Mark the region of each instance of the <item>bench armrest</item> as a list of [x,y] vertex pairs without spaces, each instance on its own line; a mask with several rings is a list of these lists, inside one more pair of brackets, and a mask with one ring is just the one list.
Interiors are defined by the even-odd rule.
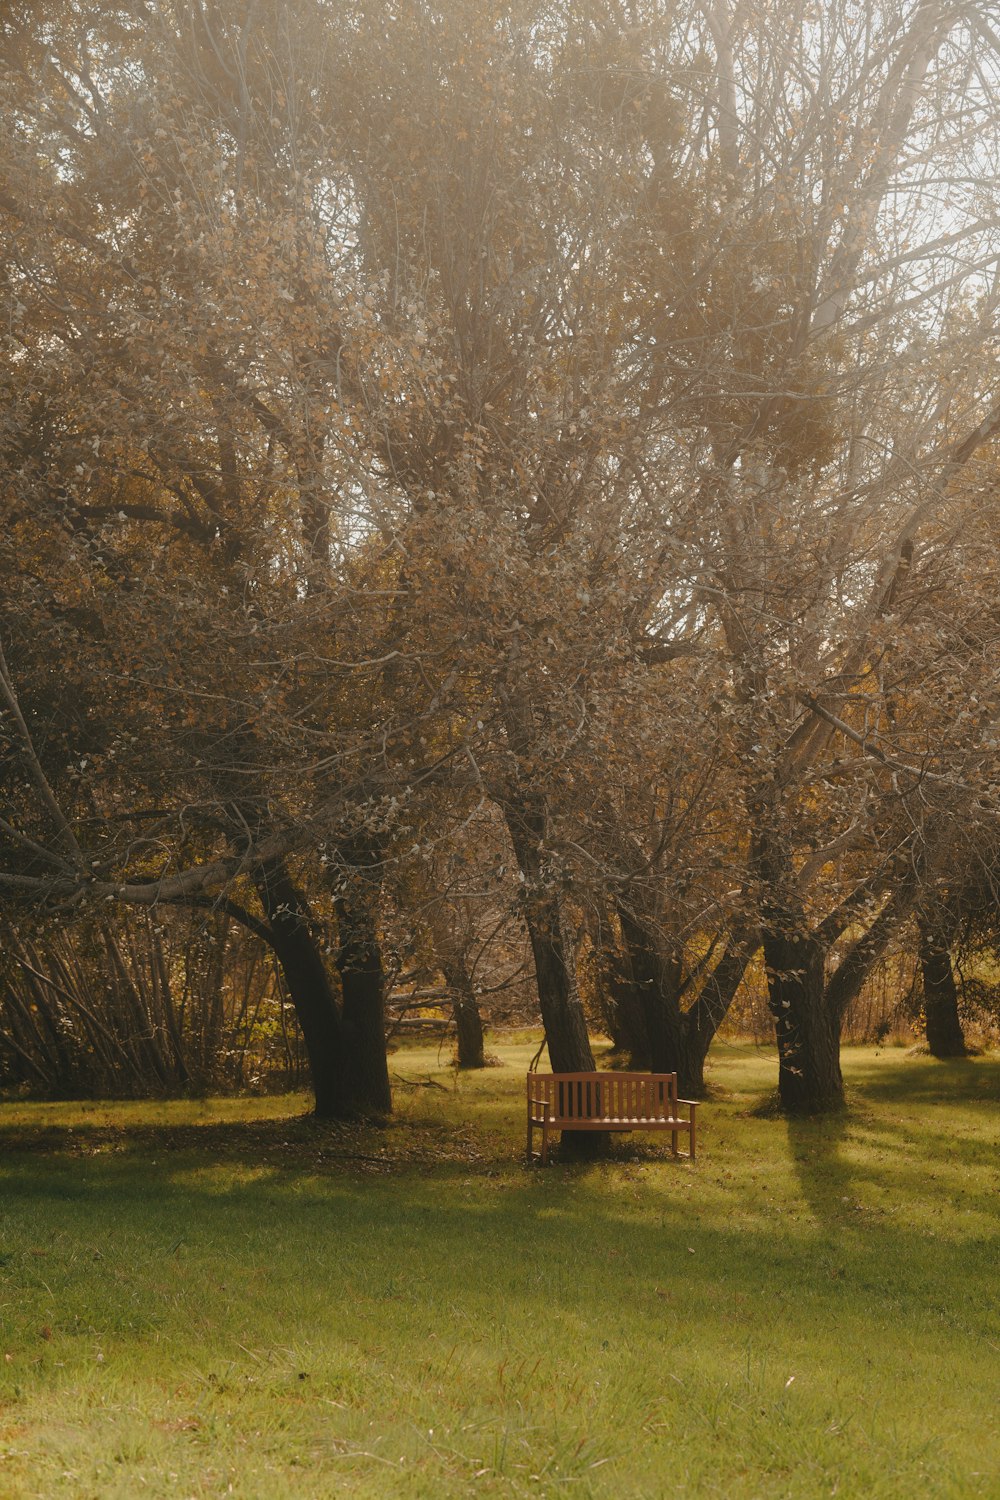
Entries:
[[696,1152],[697,1118],[698,1101],[678,1099],[678,1105],[687,1105],[689,1112],[689,1154],[691,1161],[695,1159]]

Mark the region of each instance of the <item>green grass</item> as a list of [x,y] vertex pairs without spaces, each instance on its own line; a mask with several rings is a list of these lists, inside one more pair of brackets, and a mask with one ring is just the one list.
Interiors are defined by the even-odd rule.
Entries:
[[299,1118],[305,1099],[0,1106],[0,1497],[148,1497],[505,1496],[1000,1496],[1000,1313],[999,1309],[1000,1063],[984,1058],[950,1065],[862,1048],[844,1054],[853,1111],[843,1120],[789,1124],[751,1112],[774,1082],[774,1058],[747,1047],[720,1047],[711,1075],[719,1097],[704,1107],[703,1156],[694,1167],[670,1160],[660,1137],[632,1138],[608,1165],[528,1169],[522,1164],[525,1045],[500,1047],[505,1067],[457,1080],[432,1048],[397,1053],[399,1119],[383,1131],[317,1127]]

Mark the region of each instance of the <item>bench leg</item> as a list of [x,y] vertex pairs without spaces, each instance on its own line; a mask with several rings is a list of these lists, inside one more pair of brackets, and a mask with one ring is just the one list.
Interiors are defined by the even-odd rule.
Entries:
[[675,1128],[671,1133],[672,1153],[674,1157],[678,1157],[678,1133]]
[[533,1157],[533,1121],[529,1112],[527,1124],[527,1136],[526,1153],[527,1161],[530,1163]]
[[548,1136],[548,1118],[542,1123],[542,1139],[541,1164],[544,1166],[548,1164],[549,1134]]
[[696,1157],[696,1105],[692,1103],[690,1107],[689,1151],[689,1158],[694,1161]]

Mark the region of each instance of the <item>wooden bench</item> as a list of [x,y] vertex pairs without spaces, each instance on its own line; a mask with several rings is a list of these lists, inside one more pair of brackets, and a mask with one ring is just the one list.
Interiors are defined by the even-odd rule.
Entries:
[[[678,1155],[678,1133],[687,1132],[689,1158],[696,1158],[696,1101],[678,1100],[676,1074],[608,1072],[586,1073],[527,1074],[527,1159],[539,1159],[542,1165],[547,1164],[550,1133],[557,1130],[650,1131],[670,1130],[673,1154]],[[541,1130],[541,1151],[534,1151],[534,1131]],[[688,1119],[680,1118],[680,1105],[687,1106]]]

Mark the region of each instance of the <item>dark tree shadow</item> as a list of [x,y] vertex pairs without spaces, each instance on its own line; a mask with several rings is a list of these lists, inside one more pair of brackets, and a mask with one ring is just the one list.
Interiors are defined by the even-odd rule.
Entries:
[[821,1117],[789,1117],[786,1122],[791,1160],[803,1195],[817,1221],[823,1224],[841,1224],[848,1220],[854,1174],[841,1151],[852,1123],[844,1111],[833,1115]]

